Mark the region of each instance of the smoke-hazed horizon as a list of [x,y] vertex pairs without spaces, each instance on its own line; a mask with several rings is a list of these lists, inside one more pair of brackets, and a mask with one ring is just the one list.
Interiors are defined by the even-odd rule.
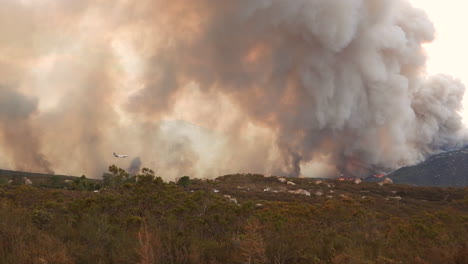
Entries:
[[[459,113],[465,86],[459,81],[447,75],[428,76],[425,70],[426,56],[421,45],[434,39],[434,27],[422,10],[413,8],[407,0],[301,0],[293,1],[271,0],[180,0],[168,1],[152,0],[52,1],[5,0],[0,8],[0,69],[2,73],[0,84],[0,167],[6,168],[97,177],[112,163],[124,168],[150,167],[166,179],[181,176],[214,177],[224,173],[247,172],[295,176],[336,177],[342,174],[363,176],[374,171],[387,171],[422,160],[430,154],[464,145],[468,139]],[[113,160],[112,152],[131,155],[130,159]]]

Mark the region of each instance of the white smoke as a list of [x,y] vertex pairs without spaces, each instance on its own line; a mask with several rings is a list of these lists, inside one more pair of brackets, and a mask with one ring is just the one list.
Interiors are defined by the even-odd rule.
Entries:
[[[22,116],[23,129],[34,129],[34,133],[18,133],[43,143],[33,151],[48,160],[29,159],[31,169],[46,164],[60,173],[98,173],[114,161],[110,155],[116,147],[141,158],[142,165],[155,168],[162,176],[173,177],[189,174],[204,177],[239,171],[299,175],[301,167],[320,168],[320,175],[331,176],[341,173],[363,175],[375,170],[388,170],[420,161],[430,154],[466,144],[466,135],[459,113],[465,86],[449,76],[427,76],[425,69],[426,57],[421,45],[434,39],[434,28],[423,11],[412,7],[407,0],[230,0],[222,1],[208,0],[138,1],[114,0],[69,2],[5,0],[0,9],[0,53],[0,69],[11,77],[0,82],[0,95],[10,91],[39,99],[35,115]],[[1,135],[7,135],[6,123],[23,112],[13,113],[0,106]],[[167,121],[176,119],[197,127],[186,133],[184,124],[167,133]],[[22,158],[2,149],[13,161],[9,165],[14,167]],[[64,158],[65,153],[73,157],[73,162]]]

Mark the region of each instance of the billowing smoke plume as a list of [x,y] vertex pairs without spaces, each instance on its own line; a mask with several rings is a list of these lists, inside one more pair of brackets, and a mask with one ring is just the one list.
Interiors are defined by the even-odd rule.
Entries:
[[39,144],[31,126],[29,122],[30,117],[37,107],[37,100],[25,96],[4,87],[0,87],[0,129],[2,138],[1,142],[4,149],[11,155],[15,168],[22,170],[36,171],[40,172],[53,173],[49,163],[39,151]]
[[141,168],[142,163],[140,158],[139,157],[135,157],[137,158],[134,158],[130,164],[130,165],[127,170],[130,175],[135,175],[139,173]]
[[[237,171],[301,175],[301,168],[310,168],[306,175],[325,176],[344,174],[364,175],[375,170],[388,170],[420,161],[430,154],[444,149],[455,148],[467,141],[459,112],[465,86],[449,76],[428,76],[425,71],[426,56],[421,45],[434,39],[434,28],[423,11],[412,7],[407,0],[236,0],[216,1],[212,0],[70,1],[27,1],[5,0],[0,9],[0,68],[11,80],[0,80],[1,98],[0,112],[2,143],[1,155],[9,158],[0,165],[18,168],[45,170],[52,168],[63,173],[99,175],[113,161],[111,153],[119,149],[134,157],[141,157],[142,166],[154,168],[164,177],[187,175],[206,177]],[[119,160],[117,165],[128,167],[127,160]]]

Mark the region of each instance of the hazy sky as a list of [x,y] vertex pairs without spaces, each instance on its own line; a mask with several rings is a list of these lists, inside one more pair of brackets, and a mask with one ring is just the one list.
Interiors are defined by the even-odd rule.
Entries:
[[[468,69],[466,65],[468,58],[468,35],[464,26],[468,25],[468,18],[466,15],[466,10],[468,7],[468,2],[457,0],[448,0],[444,1],[436,0],[410,0],[414,5],[425,10],[434,24],[437,32],[435,41],[425,47],[429,55],[428,68],[429,73],[433,74],[440,73],[446,73],[462,80],[466,86],[468,83]],[[463,115],[465,124],[468,124],[468,96],[464,96],[464,108]]]
[[[468,144],[468,129],[460,117],[464,86],[450,75],[468,82],[463,63],[466,59],[463,31],[464,5],[455,1],[407,0],[322,0],[318,1],[248,0],[224,1],[202,0],[83,0],[79,1],[35,0],[0,0],[0,149],[0,168],[99,177],[111,163],[127,169],[133,158],[144,166],[157,169],[168,179],[183,175],[198,176],[215,176],[236,172],[252,172],[292,176],[301,175],[303,167],[312,164],[325,165],[323,170],[314,168],[307,176],[367,175],[376,171],[387,171],[418,162],[434,153]],[[111,152],[129,154],[131,158],[116,161]],[[426,75],[426,51],[420,47],[424,44],[431,58]],[[425,45],[435,37],[431,19],[438,31],[436,43]],[[463,114],[468,121],[468,99]]]

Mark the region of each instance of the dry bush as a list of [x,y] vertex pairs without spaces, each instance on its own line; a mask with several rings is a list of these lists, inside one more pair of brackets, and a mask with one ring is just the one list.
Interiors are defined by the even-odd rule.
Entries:
[[63,264],[74,263],[68,252],[66,247],[61,241],[39,229],[26,221],[25,212],[19,209],[15,209],[3,203],[0,207],[0,263],[5,264],[28,264],[32,263]]
[[454,259],[454,264],[464,264],[468,263],[468,244],[466,244],[457,251],[454,256],[453,261]]
[[241,254],[243,258],[243,263],[248,264],[262,264],[267,263],[267,259],[265,254],[265,250],[266,246],[260,232],[260,225],[259,220],[255,219],[248,222],[246,226],[245,225],[245,230],[243,235],[241,238],[240,246]]
[[139,247],[137,251],[139,256],[140,256],[140,264],[153,264],[155,263],[155,259],[154,252],[152,244],[154,240],[153,235],[148,229],[148,227],[146,221],[143,221],[143,223],[139,232],[138,233],[138,237]]

